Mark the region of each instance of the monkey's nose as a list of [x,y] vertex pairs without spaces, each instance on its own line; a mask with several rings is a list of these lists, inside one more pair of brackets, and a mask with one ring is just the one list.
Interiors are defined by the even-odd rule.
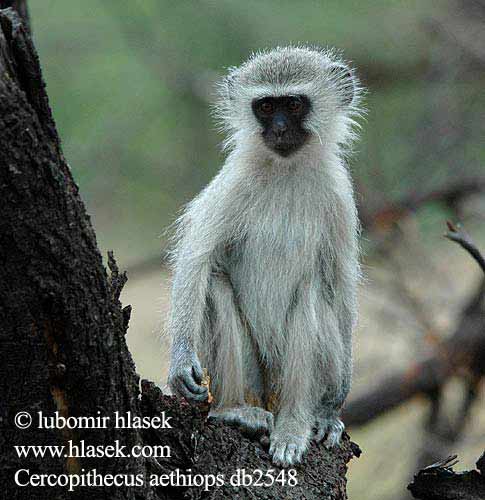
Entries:
[[288,124],[286,119],[282,116],[276,116],[273,121],[273,127],[272,127],[275,134],[279,138],[283,136],[288,129]]

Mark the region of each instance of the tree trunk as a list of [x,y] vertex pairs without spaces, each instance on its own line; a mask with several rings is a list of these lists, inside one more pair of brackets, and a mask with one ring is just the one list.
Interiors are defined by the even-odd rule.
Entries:
[[[25,2],[0,0],[0,8],[12,5],[19,9],[20,17],[11,9],[0,11],[0,338],[2,360],[0,367],[0,424],[0,468],[5,498],[102,499],[230,499],[346,499],[346,463],[360,451],[346,436],[341,447],[332,451],[313,444],[304,464],[297,467],[298,486],[276,484],[270,488],[251,486],[233,487],[229,481],[238,468],[252,474],[255,469],[281,471],[272,465],[267,452],[258,444],[242,436],[238,430],[207,422],[207,408],[195,408],[176,398],[165,396],[152,383],[139,380],[125,340],[130,308],[122,308],[118,297],[127,277],[119,273],[112,254],[107,261],[112,273],[108,276],[97,248],[95,235],[68,166],[63,156],[42,78],[38,59],[29,34],[20,19],[28,20]],[[64,456],[52,457],[49,452],[42,458],[22,457],[14,446],[25,445],[78,446],[113,445],[117,442],[129,456],[109,458]],[[224,475],[225,485],[207,490],[190,484],[160,487],[150,484],[155,475],[175,473],[181,474]],[[115,411],[126,416],[171,416],[171,429],[122,429],[115,426]],[[40,415],[52,417],[56,411],[63,418],[107,417],[106,428],[41,428]],[[131,456],[133,445],[170,446],[171,457],[147,458]],[[61,482],[60,486],[19,486],[33,480],[34,474],[50,475],[50,481]],[[110,475],[124,475],[124,484],[115,488],[92,483],[102,478],[106,486]],[[85,482],[68,493],[65,480]],[[33,418],[30,427],[20,428],[29,417]],[[136,475],[141,479],[141,485],[131,485]],[[18,417],[19,411],[29,414]]]
[[[73,431],[40,430],[34,421],[39,412],[50,416],[56,411],[65,416],[112,414],[116,409],[138,412],[138,381],[124,338],[125,326],[118,298],[122,281],[115,273],[109,281],[97,247],[94,233],[68,166],[63,156],[42,80],[37,56],[28,35],[12,9],[0,13],[0,156],[1,160],[0,181],[0,337],[3,362],[0,368],[0,385],[3,421],[8,423],[2,438],[6,453],[2,453],[2,466],[11,481],[16,470],[24,467],[32,472],[77,473],[83,468],[96,468],[106,473],[123,470],[144,471],[144,462],[132,459],[51,459],[19,458],[12,446],[26,444],[66,444],[70,439],[74,442],[105,443],[119,441],[133,445],[140,440],[138,432],[114,429]],[[28,411],[35,419],[29,430],[17,429],[12,422],[18,411]],[[108,493],[93,488],[82,498],[108,498]],[[12,487],[21,498],[29,498],[32,493]],[[46,492],[42,490],[37,493],[45,498]],[[53,489],[52,494],[63,495]]]

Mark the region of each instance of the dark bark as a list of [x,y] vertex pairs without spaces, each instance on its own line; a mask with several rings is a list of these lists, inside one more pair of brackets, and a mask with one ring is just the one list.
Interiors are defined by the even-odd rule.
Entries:
[[[5,498],[20,499],[50,498],[55,499],[174,499],[185,498],[346,499],[346,464],[359,450],[346,437],[341,447],[332,451],[313,444],[305,463],[297,467],[299,486],[247,489],[226,487],[205,492],[200,488],[155,488],[146,483],[140,487],[79,487],[69,494],[65,488],[19,487],[13,481],[14,472],[22,468],[41,474],[83,473],[95,468],[99,474],[140,474],[147,478],[152,473],[191,469],[193,474],[233,474],[237,468],[268,470],[273,467],[266,452],[260,445],[245,438],[235,429],[207,423],[206,413],[177,399],[163,396],[152,383],[144,382],[141,396],[138,379],[125,339],[131,308],[122,309],[119,297],[127,276],[119,273],[112,254],[108,258],[109,276],[104,268],[93,230],[68,166],[64,160],[41,74],[37,56],[29,35],[13,10],[2,10],[0,15],[0,340],[2,359],[0,366],[1,421],[0,446],[0,471],[5,480],[2,485]],[[171,446],[171,459],[121,458],[19,458],[13,445],[60,445],[74,443],[112,445],[117,440],[129,450],[134,444]],[[46,430],[37,428],[37,416],[40,411],[51,417],[56,410],[64,417],[113,416],[114,412],[130,412],[135,416],[154,416],[166,410],[174,429],[165,431],[116,429],[110,424],[106,429]],[[30,428],[21,430],[15,426],[14,418],[18,411],[29,412],[35,419]]]
[[27,0],[0,0],[0,9],[12,8],[16,11],[20,18],[24,27],[29,34],[31,34],[30,18],[28,9]]
[[[77,472],[83,467],[96,468],[105,473],[123,470],[139,470],[145,464],[134,460],[90,460],[18,459],[12,445],[31,444],[62,444],[70,440],[96,443],[113,442],[118,439],[129,444],[139,441],[138,433],[111,429],[73,432],[41,431],[34,424],[29,430],[19,430],[13,424],[14,415],[20,411],[52,415],[55,410],[66,416],[110,414],[117,409],[137,411],[137,379],[124,337],[125,332],[116,280],[109,281],[98,250],[94,233],[68,166],[63,158],[40,72],[39,62],[29,36],[12,10],[0,12],[0,156],[1,160],[0,181],[0,334],[3,362],[0,368],[0,391],[2,398],[2,417],[7,426],[2,436],[1,468],[10,481],[11,497],[34,494],[12,487],[13,471],[25,467],[32,471]],[[113,498],[111,494],[92,488],[82,498]]]
[[448,458],[445,460],[427,467],[419,471],[415,476],[413,482],[408,487],[414,498],[424,500],[483,500],[485,496],[485,452],[478,461],[476,470],[460,473],[454,472],[452,468],[457,462],[456,455]]
[[142,411],[144,415],[156,415],[165,410],[173,416],[173,431],[160,433],[150,429],[143,435],[146,442],[159,442],[169,444],[176,452],[176,457],[168,462],[159,460],[148,465],[150,472],[162,474],[169,474],[177,468],[185,469],[190,468],[193,475],[222,474],[226,479],[226,485],[211,492],[205,492],[199,487],[182,488],[186,498],[195,500],[260,499],[274,500],[293,499],[346,499],[346,465],[352,457],[360,455],[360,449],[345,435],[342,444],[338,449],[327,451],[320,445],[313,443],[303,464],[296,467],[299,485],[290,487],[274,484],[270,489],[258,486],[234,488],[229,485],[227,480],[239,469],[244,469],[251,474],[258,469],[264,472],[273,469],[275,477],[282,469],[273,465],[267,451],[253,441],[245,437],[236,429],[217,423],[208,422],[205,417],[206,413],[185,403],[181,404],[175,397],[165,396],[152,383],[143,381]]

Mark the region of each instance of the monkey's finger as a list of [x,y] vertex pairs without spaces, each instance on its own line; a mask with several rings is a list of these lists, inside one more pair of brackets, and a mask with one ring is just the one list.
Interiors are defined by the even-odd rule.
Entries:
[[273,459],[273,462],[278,465],[286,465],[285,460],[285,452],[286,446],[282,444],[276,444],[272,443],[269,452]]
[[196,393],[192,391],[184,384],[182,384],[182,390],[184,393],[184,397],[191,400],[196,401],[204,402],[208,400],[208,395],[207,391],[200,393]]
[[339,445],[340,443],[341,436],[341,432],[340,432],[336,430],[331,430],[333,431],[330,431],[323,445],[327,448],[332,448]]
[[268,414],[266,418],[268,433],[270,433],[273,431],[274,427],[274,417],[272,413],[268,413]]
[[203,402],[207,401],[207,394],[195,394],[188,389],[182,381],[177,387],[177,390],[178,394],[182,396],[189,401],[196,402]]
[[326,434],[327,430],[327,428],[322,426],[319,426],[315,432],[314,437],[313,435],[313,440],[317,442],[317,443],[322,441]]
[[227,413],[226,413],[218,415],[219,414],[213,414],[209,416],[209,419],[216,422],[221,422],[231,427],[236,427],[238,426],[238,422],[236,418]]
[[296,444],[290,443],[287,447],[285,455],[285,459],[287,463],[291,465],[293,462],[297,461],[299,452]]
[[189,399],[194,402],[201,403],[206,403],[208,398],[206,394],[202,394],[196,395],[192,393],[191,393],[189,397],[186,399]]
[[236,422],[238,425],[242,433],[251,439],[258,439],[262,436],[268,433],[268,429],[264,424],[255,422]]
[[262,436],[271,434],[274,426],[273,421],[273,415],[271,414],[262,420],[257,420],[245,422],[237,422],[243,432],[249,437],[253,439],[260,439]]
[[179,375],[172,378],[170,382],[170,385],[172,389],[176,394],[185,398],[189,400],[196,401],[206,401],[208,397],[207,393],[198,394],[194,394],[187,386],[184,381],[184,375]]
[[339,419],[335,419],[333,423],[329,427],[328,434],[325,440],[324,444],[327,448],[331,448],[336,446],[340,444],[341,437],[343,432],[345,428],[344,424]]
[[204,394],[208,395],[208,391],[207,387],[199,385],[195,382],[193,377],[189,374],[188,373],[184,373],[181,377],[182,382],[183,382],[188,390],[195,394]]
[[192,367],[192,371],[193,377],[198,384],[202,382],[204,374],[203,375],[203,370],[198,360],[195,360]]

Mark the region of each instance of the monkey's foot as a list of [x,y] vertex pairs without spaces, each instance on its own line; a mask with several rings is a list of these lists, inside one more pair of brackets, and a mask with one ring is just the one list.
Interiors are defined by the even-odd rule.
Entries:
[[292,434],[285,432],[284,428],[278,431],[274,431],[270,438],[270,448],[269,452],[272,457],[273,462],[278,465],[287,466],[301,462],[303,454],[306,452],[309,442],[309,433],[305,434]]
[[238,426],[242,432],[251,436],[259,436],[265,434],[269,434],[272,432],[274,423],[273,414],[270,412],[258,407],[236,407],[232,408],[223,408],[218,410],[214,410],[209,413],[209,418],[216,420],[222,421],[228,424]]
[[334,447],[340,443],[340,440],[345,427],[342,421],[336,416],[329,416],[325,417],[318,417],[316,421],[316,431],[313,439],[318,442],[322,441],[326,437],[324,445],[328,448]]

